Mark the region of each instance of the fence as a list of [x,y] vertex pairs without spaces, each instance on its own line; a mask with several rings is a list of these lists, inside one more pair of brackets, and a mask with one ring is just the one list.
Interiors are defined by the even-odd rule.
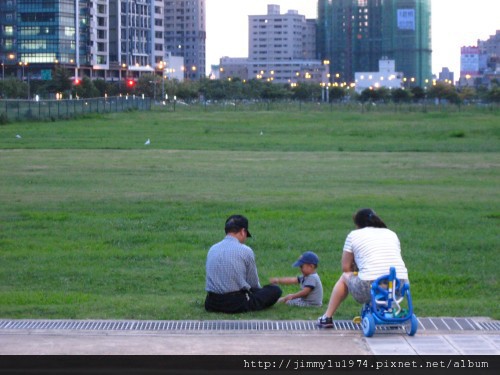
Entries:
[[121,112],[129,110],[140,110],[147,111],[151,110],[152,103],[150,98],[142,98],[135,96],[123,96],[121,97],[115,97],[84,99],[68,100],[42,100],[38,101],[28,100],[0,100],[0,115],[10,121],[35,120],[53,120],[70,118],[81,115],[93,113],[100,113]]
[[388,103],[362,103],[354,100],[339,102],[330,102],[330,103],[307,101],[287,101],[257,100],[237,100],[235,101],[196,101],[190,102],[176,101],[164,103],[160,108],[169,111],[192,112],[204,111],[205,112],[216,112],[223,111],[227,112],[236,111],[272,111],[305,112],[309,111],[322,112],[328,111],[331,112],[341,111],[366,113],[377,112],[399,112],[403,113],[408,112],[457,112],[480,111],[499,111],[500,105],[495,103],[470,103],[458,105],[444,102],[440,103],[433,100],[428,100],[417,103],[411,103],[399,104],[390,102]]

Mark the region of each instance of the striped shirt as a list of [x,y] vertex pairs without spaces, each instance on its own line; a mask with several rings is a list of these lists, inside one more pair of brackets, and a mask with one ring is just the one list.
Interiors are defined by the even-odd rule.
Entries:
[[386,228],[365,227],[365,228],[354,230],[347,236],[344,246],[343,251],[353,253],[356,264],[359,270],[358,277],[362,280],[374,280],[381,276],[389,274],[389,268],[393,265],[396,269],[396,277],[400,279],[408,279],[408,272],[401,255],[400,241],[394,232]]
[[222,241],[212,246],[208,252],[206,263],[206,291],[214,293],[221,294],[261,287],[259,281],[253,250],[249,247],[241,243],[234,237],[227,235]]

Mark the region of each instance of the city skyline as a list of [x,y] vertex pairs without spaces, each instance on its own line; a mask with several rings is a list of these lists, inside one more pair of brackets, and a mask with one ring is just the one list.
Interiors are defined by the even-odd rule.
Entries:
[[[455,78],[459,79],[460,69],[460,47],[476,45],[478,39],[486,40],[500,28],[500,22],[497,17],[500,12],[500,3],[496,0],[475,0],[473,8],[468,2],[452,0],[432,0],[432,72],[437,75],[443,67],[447,67],[455,73]],[[253,0],[248,2],[229,0],[206,0],[206,28],[207,32],[206,51],[207,74],[212,65],[217,65],[222,56],[237,57],[248,57],[248,15],[266,15],[268,4],[276,4],[281,6],[281,14],[291,9],[295,10],[309,18],[317,18],[317,0]]]

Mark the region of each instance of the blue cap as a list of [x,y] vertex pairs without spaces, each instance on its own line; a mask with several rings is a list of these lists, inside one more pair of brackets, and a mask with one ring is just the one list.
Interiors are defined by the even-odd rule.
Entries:
[[293,267],[298,267],[304,264],[311,264],[316,265],[320,262],[318,257],[314,252],[310,251],[305,251],[293,265]]

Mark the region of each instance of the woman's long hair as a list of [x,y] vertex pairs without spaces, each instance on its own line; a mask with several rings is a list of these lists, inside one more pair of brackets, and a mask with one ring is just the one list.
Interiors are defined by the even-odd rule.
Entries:
[[380,228],[387,228],[386,224],[382,220],[381,218],[376,215],[375,211],[369,208],[364,208],[359,210],[354,214],[353,218],[354,224],[359,228],[371,227]]

